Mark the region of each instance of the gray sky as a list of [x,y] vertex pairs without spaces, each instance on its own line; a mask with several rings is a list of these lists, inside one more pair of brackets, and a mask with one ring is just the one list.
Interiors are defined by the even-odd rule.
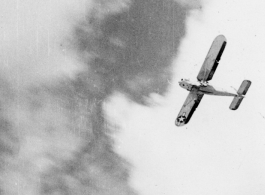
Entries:
[[[146,96],[153,91],[162,94],[167,90],[168,82],[167,78],[171,77],[171,61],[178,49],[181,40],[185,33],[185,20],[190,6],[197,7],[196,1],[189,3],[180,0],[187,8],[183,7],[171,0],[167,1],[155,0],[115,0],[111,1],[99,0],[59,0],[55,1],[27,0],[6,0],[0,2],[0,64],[0,86],[1,90],[0,103],[2,112],[0,118],[2,127],[1,134],[0,155],[2,175],[0,188],[1,194],[24,194],[29,195],[44,194],[81,194],[85,191],[90,194],[132,194],[133,190],[127,185],[127,176],[130,176],[126,163],[112,149],[112,141],[108,134],[110,130],[105,122],[102,106],[115,91],[127,94],[131,99],[139,104],[144,105]],[[78,166],[72,164],[77,162]]]
[[[194,195],[211,194],[253,194],[257,195],[265,193],[265,163],[265,106],[263,89],[264,87],[265,35],[264,21],[265,15],[264,11],[265,3],[261,0],[248,1],[244,0],[224,1],[213,0],[204,2],[203,12],[193,11],[188,21],[187,36],[182,42],[179,56],[175,60],[178,66],[175,70],[174,80],[171,84],[171,89],[165,99],[153,94],[154,107],[150,108],[144,107],[130,102],[123,96],[119,94],[112,98],[112,104],[107,105],[109,115],[121,125],[123,130],[117,136],[117,150],[133,162],[133,174],[131,178],[132,185],[144,195],[152,194],[157,195],[190,194]],[[174,121],[188,93],[177,85],[177,81],[183,78],[195,79],[213,40],[219,34],[225,35],[228,41],[227,45],[218,68],[211,83],[220,86],[238,88],[244,78],[253,81],[246,97],[237,111],[232,111],[228,108],[233,98],[223,97],[205,96],[188,125],[181,128],[174,126]]]
[[[116,150],[132,164],[131,185],[143,195],[170,195],[181,194],[194,195],[217,194],[264,194],[265,151],[265,117],[263,92],[265,40],[264,15],[265,3],[261,0],[208,1],[203,0],[203,10],[190,12],[186,37],[182,40],[179,55],[175,58],[174,79],[169,79],[170,89],[165,97],[153,94],[150,100],[151,108],[128,100],[125,96],[112,90],[104,95],[104,100],[110,97],[109,102],[105,104],[105,109],[110,119],[116,122],[121,128],[115,136],[117,142]],[[36,194],[39,190],[38,176],[53,166],[54,161],[48,159],[45,152],[49,151],[59,159],[70,159],[76,151],[80,150],[84,138],[71,133],[69,125],[73,116],[67,118],[63,109],[49,94],[40,98],[31,91],[27,91],[28,86],[52,82],[66,76],[69,80],[76,78],[77,73],[89,71],[69,45],[73,31],[79,21],[87,21],[85,17],[97,4],[90,0],[61,0],[55,1],[11,0],[1,2],[0,60],[1,58],[0,76],[3,80],[7,79],[18,91],[22,91],[18,96],[22,101],[13,103],[5,93],[9,88],[2,82],[3,110],[14,124],[13,128],[21,135],[18,164],[23,161],[20,172],[6,180],[8,190],[17,191],[22,194]],[[122,86],[118,78],[111,89],[132,94],[134,100],[145,99],[142,88],[146,90],[148,95],[150,91],[163,91],[163,84],[159,90],[155,90],[163,77],[163,72],[153,68],[153,63],[161,59],[157,55],[164,44],[171,43],[171,52],[176,51],[178,42],[156,38],[156,41],[137,36],[136,46],[129,44],[135,41],[134,32],[129,29],[130,25],[140,29],[146,29],[144,35],[149,36],[150,27],[141,24],[142,19],[149,18],[151,27],[159,19],[158,26],[167,18],[164,10],[152,10],[156,6],[144,7],[146,2],[151,6],[160,0],[139,1],[136,8],[120,17],[110,17],[105,27],[108,40],[91,42],[92,47],[83,47],[90,52],[99,48],[99,53],[103,60],[107,59],[105,69],[110,68],[108,60],[117,54],[123,54],[124,43],[119,40],[128,41],[129,48],[125,53],[130,53],[132,47],[137,55],[148,61],[150,66],[144,66],[136,70],[132,65],[120,74],[116,71],[108,76],[119,75],[124,81],[128,81],[127,75],[153,70],[156,76],[153,80],[156,85],[148,86],[145,77],[133,77],[133,82],[124,82]],[[227,37],[228,43],[212,82],[219,86],[233,86],[237,89],[244,78],[254,82],[238,111],[228,110],[233,98],[205,96],[189,124],[181,128],[175,126],[174,121],[188,93],[177,85],[181,78],[195,78],[201,66],[213,40],[218,34],[223,34]],[[27,103],[36,99],[44,103],[44,108],[34,117]],[[46,125],[53,124],[58,133],[54,135],[43,135]],[[163,34],[175,35],[169,27],[162,34],[155,24],[151,31],[163,37]],[[76,112],[80,120],[87,119],[87,110],[80,108],[80,112]],[[112,84],[101,75],[98,83],[89,82],[85,84]],[[162,62],[169,62],[172,53],[166,53]],[[181,21],[183,27],[184,16],[171,14]],[[195,0],[188,6],[199,8]],[[143,43],[142,51],[137,49],[137,43]],[[58,98],[66,101],[73,96],[67,96]],[[89,29],[89,24],[83,28],[84,35]],[[115,25],[121,26],[115,35]],[[119,64],[116,70],[120,70],[124,62]],[[19,147],[13,143],[12,150]],[[114,59],[112,65],[118,65]],[[91,75],[99,76],[92,71]],[[132,15],[137,21],[131,20]],[[186,4],[184,0],[178,1]],[[164,66],[170,64],[160,63]],[[83,52],[86,57],[91,57]],[[73,186],[78,190],[79,186]],[[100,185],[102,180],[98,179]],[[80,105],[84,103],[80,100]]]

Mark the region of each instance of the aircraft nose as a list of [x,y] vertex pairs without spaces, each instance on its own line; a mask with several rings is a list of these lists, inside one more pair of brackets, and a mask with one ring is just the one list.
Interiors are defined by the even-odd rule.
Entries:
[[183,82],[179,82],[179,86],[184,87],[184,86]]

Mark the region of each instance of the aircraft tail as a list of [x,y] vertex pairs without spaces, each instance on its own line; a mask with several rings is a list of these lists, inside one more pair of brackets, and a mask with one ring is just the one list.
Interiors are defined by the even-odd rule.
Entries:
[[232,110],[234,110],[238,109],[238,108],[240,105],[244,97],[244,96],[247,92],[251,84],[251,81],[247,80],[244,80],[241,85],[237,92],[238,94],[238,96],[234,97],[234,98],[229,108]]

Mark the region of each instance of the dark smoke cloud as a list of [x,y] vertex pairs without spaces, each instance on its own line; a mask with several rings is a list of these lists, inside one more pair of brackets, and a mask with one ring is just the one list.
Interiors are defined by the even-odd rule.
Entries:
[[[73,77],[60,75],[56,80],[52,79],[35,80],[42,71],[46,72],[45,66],[50,67],[60,65],[66,61],[59,57],[54,64],[48,60],[34,64],[27,70],[37,69],[30,74],[23,74],[14,82],[10,82],[14,77],[4,75],[0,84],[1,94],[1,117],[0,160],[2,173],[1,180],[1,194],[67,194],[128,195],[137,193],[129,185],[129,164],[113,150],[114,142],[111,136],[111,124],[104,116],[104,104],[111,95],[117,91],[124,93],[135,102],[145,104],[145,99],[152,93],[164,94],[167,89],[168,82],[171,78],[171,69],[173,57],[176,56],[181,39],[185,33],[185,21],[190,8],[185,4],[170,0],[141,0],[129,1],[121,0],[103,1],[90,1],[89,7],[83,16],[71,21],[72,29],[65,37],[64,42],[55,42],[56,46],[52,51],[61,55],[66,50],[69,55],[77,57],[73,60],[83,68]],[[45,45],[42,53],[35,52],[35,55],[49,55]],[[27,64],[29,56],[20,59],[18,64]],[[24,88],[21,82],[31,80]],[[21,57],[17,49],[15,55]],[[23,67],[13,66],[23,71]],[[30,35],[25,35],[29,41]],[[16,71],[18,77],[21,71]],[[59,35],[54,37],[57,41]],[[12,74],[8,70],[6,74]],[[22,46],[21,51],[25,50]]]
[[139,1],[132,1],[130,8],[121,11],[121,13],[112,12],[109,8],[102,18],[98,13],[101,7],[96,8],[87,18],[78,25],[76,31],[77,45],[80,53],[80,57],[89,65],[89,73],[88,78],[90,84],[95,86],[96,90],[104,96],[108,95],[115,90],[123,92],[130,96],[134,101],[144,103],[144,98],[153,92],[162,94],[166,91],[168,82],[171,78],[171,64],[173,56],[175,56],[181,39],[185,33],[185,22],[187,10],[176,2],[167,0]]

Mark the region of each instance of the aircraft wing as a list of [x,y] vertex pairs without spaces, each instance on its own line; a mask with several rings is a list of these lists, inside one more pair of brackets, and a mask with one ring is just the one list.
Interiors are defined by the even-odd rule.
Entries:
[[192,115],[196,109],[200,102],[204,94],[201,94],[196,91],[198,90],[192,90],[188,95],[179,113],[175,122],[176,126],[182,126],[188,123]]
[[220,35],[216,37],[213,42],[202,66],[197,77],[198,80],[201,81],[206,81],[211,80],[214,74],[220,60],[222,54],[225,48],[227,42],[225,37],[222,35]]

